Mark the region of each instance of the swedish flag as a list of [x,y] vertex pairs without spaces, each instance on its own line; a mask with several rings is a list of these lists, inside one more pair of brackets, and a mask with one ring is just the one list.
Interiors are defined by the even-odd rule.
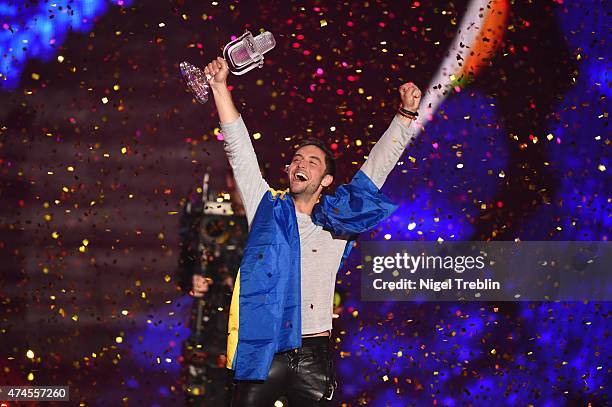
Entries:
[[[235,370],[235,380],[266,380],[275,353],[301,347],[300,239],[293,199],[284,191],[269,190],[263,197],[256,211],[234,289],[230,310],[227,367]],[[335,235],[351,238],[374,227],[394,211],[397,207],[386,198],[363,172],[359,171],[349,184],[339,186],[334,195],[323,195],[313,210],[312,217],[314,222]]]

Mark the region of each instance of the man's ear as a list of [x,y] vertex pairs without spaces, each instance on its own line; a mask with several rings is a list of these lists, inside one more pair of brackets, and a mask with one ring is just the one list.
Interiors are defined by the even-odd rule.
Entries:
[[291,165],[287,164],[284,166],[284,172],[287,173],[289,172],[289,166]]
[[330,186],[333,181],[333,176],[329,174],[326,174],[323,178],[321,182],[322,187],[326,187]]

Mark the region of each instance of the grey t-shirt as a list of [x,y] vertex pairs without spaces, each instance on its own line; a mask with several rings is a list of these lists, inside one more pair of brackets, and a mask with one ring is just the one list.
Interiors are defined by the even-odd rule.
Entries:
[[[345,239],[340,238],[314,224],[310,215],[296,212],[300,238],[301,260],[302,335],[314,334],[332,329],[333,299],[336,276],[347,243]],[[241,116],[236,120],[230,123],[221,124],[225,150],[232,168],[238,189],[244,204],[249,228],[262,197],[270,188],[267,182],[262,177],[248,131]],[[414,124],[408,127],[395,117],[386,131],[372,149],[368,158],[361,169],[374,183],[378,188],[382,187],[388,175],[396,164],[403,151],[416,134]]]

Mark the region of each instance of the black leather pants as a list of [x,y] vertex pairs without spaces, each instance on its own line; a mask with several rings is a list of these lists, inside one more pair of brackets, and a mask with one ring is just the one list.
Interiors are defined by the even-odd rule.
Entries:
[[268,379],[262,382],[248,381],[235,381],[232,393],[232,407],[273,407],[275,401],[284,396],[289,400],[289,407],[324,406],[334,406],[333,396],[337,385],[335,378],[333,362],[329,337],[312,337],[302,339],[302,348],[275,354],[269,373]]

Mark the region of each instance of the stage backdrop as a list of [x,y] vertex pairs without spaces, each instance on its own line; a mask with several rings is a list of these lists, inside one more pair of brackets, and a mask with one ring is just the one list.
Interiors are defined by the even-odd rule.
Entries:
[[[269,29],[278,41],[262,68],[231,80],[234,98],[250,130],[262,168],[273,186],[286,187],[281,169],[299,140],[310,135],[323,139],[338,156],[340,184],[352,176],[392,118],[398,106],[397,86],[411,80],[427,92],[445,92],[415,143],[409,147],[383,189],[401,205],[395,215],[362,240],[609,240],[611,225],[609,102],[610,10],[605,1],[489,1],[477,12],[479,25],[469,44],[455,43],[473,5],[470,1],[232,2],[223,1],[35,0],[22,2],[0,1],[0,269],[0,384],[70,385],[73,405],[178,405],[183,398],[178,377],[181,343],[188,334],[185,324],[191,299],[182,296],[173,277],[178,263],[178,215],[186,196],[197,191],[204,173],[212,173],[211,189],[221,191],[227,166],[214,106],[197,104],[185,90],[177,65],[185,59],[200,66],[219,55],[223,45],[246,30]],[[340,402],[353,406],[458,405],[604,405],[609,403],[609,302],[560,303],[367,303],[360,301],[358,248],[338,275],[338,290],[342,303],[334,327]],[[440,77],[440,66],[451,61],[456,69]]]

